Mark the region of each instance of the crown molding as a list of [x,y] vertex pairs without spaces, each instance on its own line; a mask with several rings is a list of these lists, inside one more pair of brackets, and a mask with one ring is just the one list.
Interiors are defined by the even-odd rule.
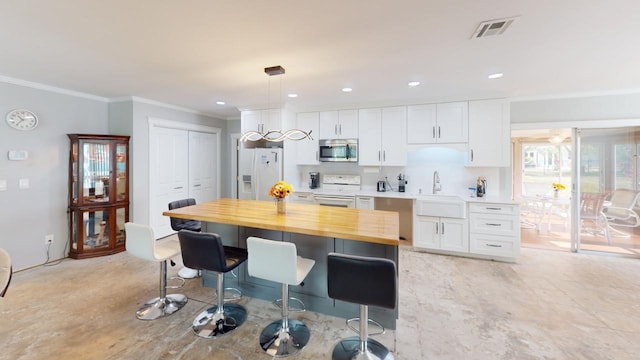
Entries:
[[86,93],[66,89],[44,84],[29,81],[0,75],[0,82],[32,88],[34,89],[47,91],[71,96],[89,99],[102,102],[107,102],[110,100],[108,98]]

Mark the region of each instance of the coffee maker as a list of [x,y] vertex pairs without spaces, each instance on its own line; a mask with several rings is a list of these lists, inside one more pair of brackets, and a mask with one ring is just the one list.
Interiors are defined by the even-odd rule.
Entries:
[[309,188],[311,189],[315,189],[319,187],[320,183],[320,177],[319,172],[309,172]]

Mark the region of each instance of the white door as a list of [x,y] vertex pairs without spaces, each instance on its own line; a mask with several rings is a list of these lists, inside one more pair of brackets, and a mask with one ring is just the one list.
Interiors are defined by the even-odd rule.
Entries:
[[154,230],[156,237],[162,237],[173,233],[168,217],[161,215],[167,208],[169,202],[178,199],[187,198],[189,193],[188,186],[188,131],[156,127],[152,127],[150,131],[150,184],[151,188],[149,224]]
[[456,219],[440,218],[440,227],[441,249],[460,252],[469,252],[469,239],[467,227],[467,220],[463,219]]
[[407,157],[405,145],[406,143],[406,107],[388,107],[382,109],[381,135],[382,161],[382,165],[389,166],[405,166],[407,161]]
[[217,180],[218,176],[218,167],[216,154],[218,146],[218,134],[189,131],[189,197],[195,199],[197,204],[217,199],[219,196]]
[[441,103],[436,105],[437,121],[436,136],[439,143],[464,143],[468,142],[468,102],[453,102],[451,103]]
[[360,130],[359,135],[358,164],[361,166],[380,166],[382,158],[381,139],[381,129],[382,113],[380,108],[374,108],[372,109],[360,109],[358,115],[359,122],[358,126]]
[[436,249],[440,249],[439,222],[439,218],[424,216],[414,216],[414,222],[413,245],[419,248]]

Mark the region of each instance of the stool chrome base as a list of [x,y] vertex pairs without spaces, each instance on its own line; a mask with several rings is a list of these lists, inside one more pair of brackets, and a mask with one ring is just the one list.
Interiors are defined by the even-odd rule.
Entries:
[[187,302],[187,297],[181,294],[170,294],[163,298],[158,297],[150,300],[136,312],[137,318],[141,320],[153,320],[170,315],[182,308]]
[[367,339],[367,348],[365,352],[360,351],[360,345],[361,341],[359,336],[354,336],[348,338],[342,339],[334,348],[332,356],[332,360],[394,360],[393,354],[383,345],[377,341],[371,338]]
[[260,336],[260,346],[267,354],[276,357],[283,357],[295,354],[301,350],[308,342],[310,337],[310,332],[308,328],[303,322],[296,320],[288,319],[288,330],[283,329],[283,320],[278,320],[273,322],[264,328]]
[[231,332],[244,323],[247,317],[247,311],[243,306],[236,304],[224,304],[222,312],[219,312],[217,305],[201,312],[193,322],[192,329],[197,336],[205,338],[213,338],[224,335]]

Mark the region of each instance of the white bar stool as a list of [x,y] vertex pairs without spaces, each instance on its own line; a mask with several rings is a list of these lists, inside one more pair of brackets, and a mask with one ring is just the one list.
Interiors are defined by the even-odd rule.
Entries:
[[310,336],[310,331],[304,323],[298,320],[292,320],[288,318],[289,285],[299,285],[304,280],[315,264],[314,260],[297,256],[297,250],[295,244],[286,242],[269,240],[251,236],[247,239],[248,261],[248,271],[251,276],[271,281],[282,283],[282,303],[281,310],[282,318],[273,322],[264,328],[260,336],[260,346],[268,354],[275,357],[283,357],[297,353],[308,343]]
[[143,320],[153,320],[170,315],[182,308],[187,302],[187,297],[181,294],[166,294],[166,288],[179,288],[185,283],[182,278],[182,285],[178,286],[167,286],[167,260],[181,253],[178,241],[158,245],[155,239],[153,231],[149,226],[127,222],[125,225],[126,237],[126,249],[128,253],[139,258],[160,263],[160,296],[147,301],[136,313],[137,318]]

